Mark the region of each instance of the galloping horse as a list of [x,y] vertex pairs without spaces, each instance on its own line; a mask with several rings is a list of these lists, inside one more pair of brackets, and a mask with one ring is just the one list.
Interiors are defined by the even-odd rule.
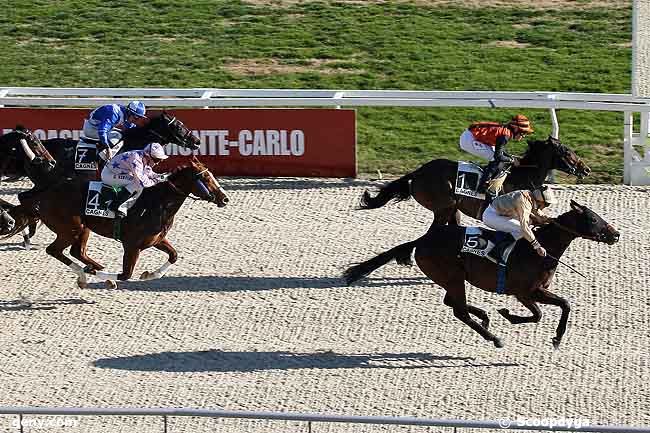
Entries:
[[[124,251],[122,272],[118,274],[99,272],[104,267],[86,255],[88,237],[91,231],[105,237],[114,238],[116,234],[115,220],[101,217],[84,215],[85,203],[89,182],[79,178],[73,178],[59,183],[43,192],[40,199],[40,209],[39,214],[42,220],[56,235],[56,240],[46,248],[46,252],[72,269],[79,276],[78,285],[83,288],[87,285],[86,277],[87,273],[107,280],[112,287],[117,287],[113,280],[124,281],[130,279],[141,251],[152,246],[168,254],[168,262],[154,272],[142,274],[141,279],[160,278],[177,259],[177,253],[165,237],[171,228],[176,214],[188,196],[192,194],[203,200],[215,203],[221,208],[228,203],[228,197],[210,171],[194,156],[189,165],[178,168],[170,174],[167,180],[145,190],[120,225],[118,238],[122,243]],[[66,256],[62,251],[71,246],[71,255],[84,263],[87,267],[83,268]],[[19,223],[8,236],[14,235],[25,226]]]
[[[489,319],[487,313],[478,307],[466,303],[465,281],[488,292],[495,292],[497,285],[497,265],[486,258],[460,251],[466,234],[466,228],[454,225],[432,226],[428,233],[418,239],[395,247],[365,262],[351,267],[344,272],[344,279],[350,284],[364,277],[393,259],[402,265],[411,265],[411,253],[415,248],[415,259],[418,266],[429,278],[446,290],[443,303],[452,308],[454,316],[480,334],[485,340],[492,341],[496,347],[503,347],[501,340],[488,331]],[[619,233],[594,212],[572,200],[571,210],[559,216],[551,223],[536,230],[536,237],[545,248],[550,256],[545,258],[539,257],[526,240],[519,240],[511,254],[507,265],[506,294],[515,296],[532,314],[531,316],[517,316],[504,309],[499,310],[500,314],[513,324],[538,322],[542,315],[537,303],[554,305],[561,308],[562,314],[553,342],[554,348],[558,347],[565,332],[570,308],[566,300],[548,291],[558,264],[551,256],[559,259],[573,240],[579,237],[612,245],[619,240]],[[480,319],[481,324],[471,318],[470,313]]]
[[[424,207],[434,212],[434,225],[445,224],[460,224],[459,210],[467,215],[480,219],[485,200],[457,195],[455,189],[459,162],[446,159],[437,159],[429,162],[412,172],[382,187],[374,198],[366,189],[361,199],[360,209],[377,209],[392,200],[402,201],[412,197]],[[550,170],[557,169],[580,178],[589,174],[590,170],[573,151],[554,138],[550,137],[545,141],[528,141],[528,148],[518,167],[513,167],[503,186],[504,192],[529,188],[533,185],[541,185]]]
[[[0,137],[0,178],[5,175],[9,175],[14,181],[26,175],[32,180],[37,191],[48,187],[57,182],[66,178],[77,176],[75,169],[75,154],[77,141],[69,139],[54,139],[39,141],[33,133],[18,125],[15,130]],[[130,150],[140,149],[152,141],[158,141],[162,143],[173,143],[193,150],[198,149],[200,141],[180,120],[163,111],[160,115],[150,118],[145,126],[132,128],[123,131],[122,136],[124,144],[118,153]],[[25,249],[29,249],[29,240],[35,233],[37,220],[37,215],[33,213],[29,216],[23,213],[18,216],[22,219],[29,218],[29,234],[23,233]],[[84,177],[91,179],[97,177],[94,170]],[[46,162],[52,166],[45,169],[37,166]],[[32,149],[31,153],[26,146],[25,141]],[[46,156],[41,153],[38,149],[44,149]],[[37,158],[37,164],[34,163],[34,153]],[[13,217],[15,211],[8,208]]]
[[[156,141],[162,144],[171,143],[194,150],[199,149],[200,139],[192,134],[190,130],[179,120],[170,114],[163,111],[160,115],[150,118],[145,126],[127,129],[122,132],[123,145],[119,152],[141,149],[151,142]],[[17,125],[17,129],[0,137],[0,176],[10,176],[15,180],[27,175],[24,163],[25,153],[21,152],[20,139],[24,138],[25,129]],[[77,144],[77,140],[56,138],[41,141],[57,163],[57,172],[67,177],[75,176],[75,153]]]

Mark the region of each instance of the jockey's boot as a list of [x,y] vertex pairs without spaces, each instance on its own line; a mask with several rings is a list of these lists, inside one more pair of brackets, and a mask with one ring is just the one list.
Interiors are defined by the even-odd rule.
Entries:
[[503,237],[499,239],[493,248],[488,255],[497,261],[499,265],[505,266],[506,264],[504,257],[504,253],[508,248],[515,240],[513,236],[509,233],[505,233]]
[[126,217],[126,209],[122,206],[133,194],[125,188],[118,189],[115,199],[111,203],[110,207],[108,208],[116,213],[116,218],[119,219]]
[[495,160],[491,160],[488,164],[483,170],[483,174],[478,184],[477,193],[486,193],[489,183],[494,177],[498,173],[499,161]]

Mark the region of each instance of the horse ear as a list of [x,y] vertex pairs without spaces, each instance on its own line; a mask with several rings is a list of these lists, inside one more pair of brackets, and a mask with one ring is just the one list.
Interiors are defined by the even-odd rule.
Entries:
[[575,201],[571,199],[570,204],[571,208],[577,212],[579,213],[583,213],[584,211],[583,207]]

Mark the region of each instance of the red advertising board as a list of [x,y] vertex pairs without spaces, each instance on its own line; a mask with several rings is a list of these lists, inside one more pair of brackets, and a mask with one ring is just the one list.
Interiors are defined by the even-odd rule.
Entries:
[[[186,109],[168,110],[176,116],[201,139],[201,148],[194,152],[216,175],[249,176],[293,176],[356,177],[356,127],[354,110],[320,109],[270,109]],[[0,108],[0,133],[5,133],[20,124],[35,132],[40,139],[55,138],[78,138],[84,118],[89,114],[89,109]],[[170,164],[179,164],[192,153],[176,146],[167,146],[167,152],[173,157],[169,159]],[[155,115],[155,110],[151,110],[151,115]]]

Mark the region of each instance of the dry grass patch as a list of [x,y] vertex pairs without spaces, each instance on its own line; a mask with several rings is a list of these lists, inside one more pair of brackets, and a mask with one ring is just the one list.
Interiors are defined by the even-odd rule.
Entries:
[[230,59],[225,62],[223,68],[232,73],[240,75],[261,75],[282,74],[316,72],[323,74],[335,74],[339,73],[350,74],[359,74],[366,71],[360,69],[342,68],[335,65],[341,60],[329,59],[308,59],[303,61],[299,64],[291,64],[283,63],[276,59]]
[[515,48],[520,49],[529,47],[531,45],[528,43],[522,43],[515,41],[510,40],[506,41],[495,41],[491,42],[487,45],[492,46],[507,48]]

